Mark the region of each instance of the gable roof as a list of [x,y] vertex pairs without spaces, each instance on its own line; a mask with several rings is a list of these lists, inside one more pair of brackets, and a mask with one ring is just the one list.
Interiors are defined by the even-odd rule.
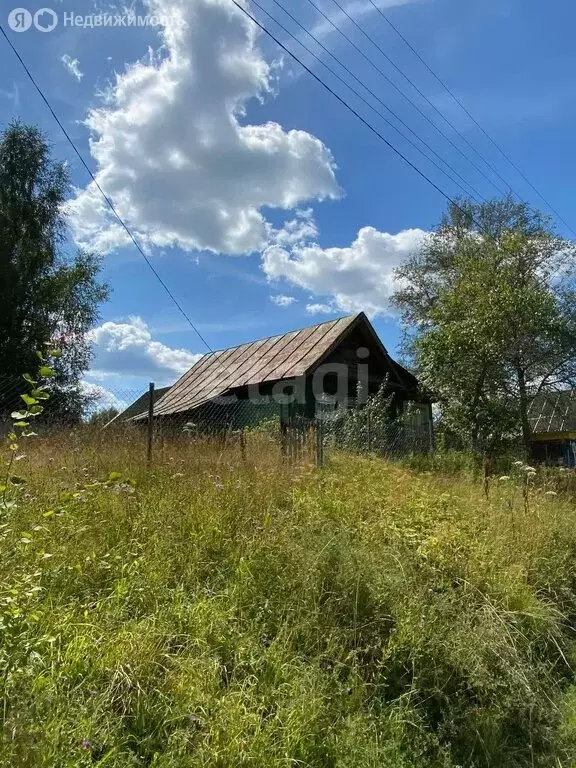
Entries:
[[[149,391],[147,390],[123,411],[110,420],[105,426],[105,428],[115,423],[123,422],[134,418],[141,415],[147,415],[149,404]],[[154,403],[156,404],[162,396],[163,396],[171,389],[170,385],[165,387],[155,388],[154,393]]]
[[[205,355],[185,374],[155,406],[155,417],[188,411],[235,388],[297,377],[308,373],[321,363],[346,335],[360,324],[364,324],[385,355],[390,357],[363,312],[287,333],[262,339]],[[415,378],[402,368],[402,374]]]
[[530,405],[528,414],[532,431],[535,434],[571,432],[576,431],[576,390],[564,390],[555,392],[543,393],[535,397]]

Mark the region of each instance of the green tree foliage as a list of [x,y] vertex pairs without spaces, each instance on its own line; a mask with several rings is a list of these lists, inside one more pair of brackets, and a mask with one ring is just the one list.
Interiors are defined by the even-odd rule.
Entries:
[[548,219],[525,204],[506,198],[482,204],[463,201],[449,207],[439,226],[423,246],[397,271],[401,284],[394,301],[401,312],[406,334],[406,346],[425,386],[437,394],[446,428],[479,450],[494,450],[506,440],[521,436],[526,447],[530,441],[529,406],[535,394],[548,389],[576,385],[576,302],[574,262],[575,245],[555,234]]
[[98,410],[91,414],[87,422],[90,426],[101,427],[105,426],[121,412],[116,408],[112,406]]
[[[37,128],[13,122],[0,136],[0,378],[4,383],[0,395],[5,400],[12,395],[18,397],[18,385],[10,389],[8,381],[16,381],[37,362],[35,354],[49,340],[63,351],[57,363],[53,387],[54,393],[53,408],[72,419],[78,418],[84,399],[79,384],[80,375],[89,365],[91,353],[85,334],[98,318],[98,305],[107,298],[108,288],[98,281],[100,262],[94,254],[81,251],[72,256],[67,253],[66,224],[63,208],[69,186],[66,164],[53,161],[48,143]],[[2,402],[3,408],[10,407],[12,403]]]

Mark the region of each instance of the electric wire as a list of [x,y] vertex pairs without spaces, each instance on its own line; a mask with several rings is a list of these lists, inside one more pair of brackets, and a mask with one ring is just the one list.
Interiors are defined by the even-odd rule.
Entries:
[[466,185],[467,189],[442,168],[408,137],[392,123],[378,110],[353,88],[318,56],[300,40],[296,37],[280,22],[256,0],[252,0],[252,4],[264,13],[289,37],[305,50],[340,82],[344,85],[388,125],[438,169],[444,175],[460,188],[465,195],[469,195],[471,189],[474,197],[486,201],[474,186],[462,176],[404,121],[391,109],[343,63],[313,35],[304,28],[295,17],[275,0],[272,1],[282,10],[340,66],[375,99],[440,161],[446,165],[450,171]]
[[208,343],[157,271],[134,236],[118,212],[113,203],[105,193],[94,174],[86,162],[48,100],[21,56],[11,41],[2,25],[0,23],[0,31],[15,55],[38,93],[48,109],[83,166],[115,217],[173,303],[208,350],[212,353],[215,353]]
[[465,104],[453,91],[429,64],[414,46],[373,0],[367,0],[384,20],[412,52],[426,69],[464,112],[473,123],[524,181],[565,227],[576,237],[576,232],[551,203],[546,198],[491,135],[473,115]]
[[[319,13],[332,28],[348,42],[379,75],[384,78],[395,91],[415,109],[426,122],[430,124],[437,133],[500,194],[504,192],[477,163],[473,160],[429,117],[424,110],[391,79],[354,41],[334,23],[332,19],[312,0],[306,1]],[[336,2],[332,0],[342,12],[362,33],[371,43],[377,47],[385,58],[389,58],[385,52],[372,39],[353,18]],[[505,181],[507,190],[511,188]]]

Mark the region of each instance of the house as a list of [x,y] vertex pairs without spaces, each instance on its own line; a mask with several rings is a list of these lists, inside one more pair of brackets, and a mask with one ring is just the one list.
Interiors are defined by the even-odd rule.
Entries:
[[[384,381],[397,413],[402,411],[407,401],[422,402],[426,419],[430,418],[430,405],[421,395],[416,377],[391,358],[365,314],[359,313],[287,333],[258,340],[205,355],[156,402],[153,415],[164,424],[182,425],[186,423],[194,425],[210,424],[238,429],[287,413],[296,413],[312,419],[320,407],[346,407],[354,402],[358,394],[363,397],[376,392]],[[134,421],[144,421],[147,414],[140,414]]]
[[[142,415],[148,415],[149,405],[149,392],[148,390],[140,396],[130,405],[123,411],[110,420],[105,426],[106,428],[123,424],[132,420],[136,417]],[[154,389],[154,404],[169,391],[170,386]]]
[[532,433],[532,444],[531,457],[534,461],[576,468],[576,390],[563,390],[537,395],[529,407],[529,417]]

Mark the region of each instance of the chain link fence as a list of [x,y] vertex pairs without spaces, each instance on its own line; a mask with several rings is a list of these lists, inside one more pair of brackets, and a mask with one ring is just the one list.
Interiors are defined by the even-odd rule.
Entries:
[[[74,434],[76,439],[97,441],[103,448],[112,440],[141,445],[142,459],[151,463],[168,449],[178,445],[211,445],[221,452],[234,451],[246,458],[258,451],[276,452],[279,459],[288,462],[309,462],[321,465],[336,452],[373,453],[388,457],[433,451],[434,445],[429,406],[408,403],[402,412],[393,413],[390,399],[376,394],[360,405],[354,400],[335,403],[327,399],[303,406],[288,401],[280,402],[271,398],[249,399],[227,396],[206,402],[185,413],[155,413],[156,406],[169,388],[116,388],[83,382],[76,388],[53,389],[49,400],[44,402],[45,410],[34,422],[34,430],[40,435]],[[8,434],[12,425],[11,412],[22,409],[26,383],[20,379],[4,378],[0,380],[0,433]]]

